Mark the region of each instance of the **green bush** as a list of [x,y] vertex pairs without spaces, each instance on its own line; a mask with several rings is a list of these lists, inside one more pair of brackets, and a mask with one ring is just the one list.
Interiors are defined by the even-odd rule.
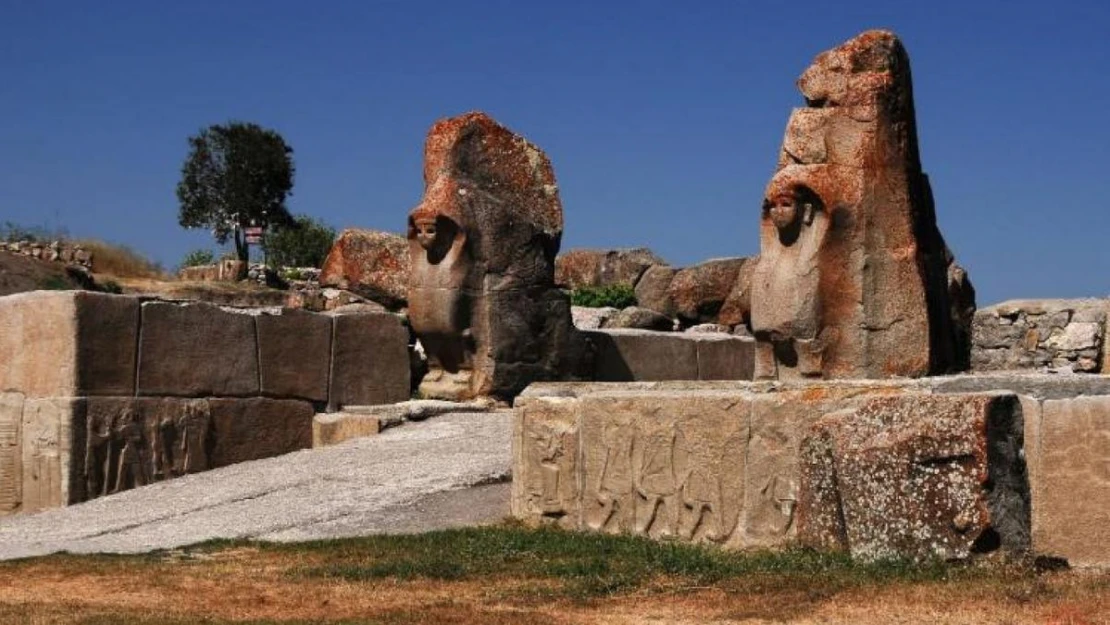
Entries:
[[181,264],[181,268],[215,264],[216,261],[215,256],[211,250],[205,249],[195,249],[186,254]]
[[298,215],[291,226],[275,228],[266,234],[263,244],[265,251],[267,264],[273,267],[321,267],[334,242],[336,235],[335,229],[306,215]]
[[571,305],[596,308],[603,307],[611,307],[622,309],[637,304],[634,288],[626,283],[596,287],[582,287],[571,292]]

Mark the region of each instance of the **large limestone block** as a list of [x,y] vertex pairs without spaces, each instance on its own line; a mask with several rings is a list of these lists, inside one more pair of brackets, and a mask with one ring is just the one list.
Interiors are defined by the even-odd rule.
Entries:
[[698,380],[749,380],[753,379],[755,346],[754,339],[727,335],[701,335],[697,337]]
[[213,443],[207,459],[212,468],[284,454],[312,447],[312,422],[315,411],[310,403],[302,401],[254,398],[250,399],[212,399],[208,401],[211,413]]
[[24,396],[20,393],[0,392],[0,515],[8,514],[19,510],[22,504],[22,426]]
[[517,518],[556,524],[567,529],[578,529],[582,525],[579,465],[578,399],[571,397],[521,397],[516,399],[513,438],[513,477],[510,505],[512,514]]
[[365,405],[395,403],[408,399],[410,395],[410,369],[408,351],[408,331],[396,315],[385,313],[335,315],[333,321],[332,352],[328,405],[330,412],[347,405]]
[[680,392],[653,394],[649,403],[641,397],[623,395],[619,393],[590,395],[580,399],[581,501],[582,527],[597,531],[631,533],[655,538],[730,543],[739,532],[745,493],[745,450],[748,438],[749,400],[744,393]]
[[180,304],[165,302],[147,302],[142,305],[142,328],[139,350],[138,395],[199,397],[208,396],[255,396],[260,392],[257,336],[254,317],[203,303]]
[[40,291],[0,297],[0,390],[19,391],[30,397],[132,394],[135,389],[135,358],[139,321],[139,304],[137,298],[81,291],[52,292]]
[[1039,458],[1034,483],[1034,542],[1037,553],[1066,558],[1072,566],[1110,566],[1110,396],[1087,397],[1081,396],[1068,399],[1051,399],[1043,402],[1040,426]]
[[392,309],[402,308],[406,303],[410,269],[408,245],[404,237],[391,233],[359,229],[347,229],[340,234],[324,262],[320,277],[321,285],[335,287],[353,292]]
[[40,398],[25,400],[21,425],[22,449],[22,512],[33,512],[76,503],[82,499],[81,475],[83,470],[80,451],[84,445],[84,422],[85,400],[70,398]]
[[586,334],[596,347],[595,371],[594,380],[610,382],[674,380],[698,380],[698,348],[696,340],[681,334],[655,332],[639,330],[602,330]]
[[798,503],[798,536],[803,544],[820,548],[840,548],[860,558],[910,557],[956,559],[1000,549],[1019,554],[1029,550],[1031,525],[1028,480],[1023,456],[1022,410],[1014,395],[977,395],[935,396],[910,393],[869,399],[859,408],[831,412],[808,428],[802,446],[800,497]]
[[332,317],[293,309],[282,309],[279,314],[262,314],[256,318],[258,338],[261,393],[266,396],[285,398],[297,398],[323,402],[328,399],[328,380],[331,361]]

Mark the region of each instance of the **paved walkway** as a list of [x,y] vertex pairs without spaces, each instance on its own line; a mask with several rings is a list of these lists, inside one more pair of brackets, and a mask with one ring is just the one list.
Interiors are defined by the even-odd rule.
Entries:
[[333,447],[302,451],[275,458],[239,464],[148,486],[61,509],[0,519],[0,560],[66,551],[81,553],[106,552],[130,553],[177,547],[215,538],[250,538],[291,541],[382,533],[403,533],[497,521],[508,514],[511,412],[456,413],[391,429],[378,436],[352,440]]

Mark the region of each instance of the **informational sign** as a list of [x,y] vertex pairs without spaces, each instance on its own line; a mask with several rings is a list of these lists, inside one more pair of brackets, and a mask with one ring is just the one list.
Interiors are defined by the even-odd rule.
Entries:
[[259,226],[250,226],[244,228],[245,239],[247,244],[261,244],[264,232],[264,228]]

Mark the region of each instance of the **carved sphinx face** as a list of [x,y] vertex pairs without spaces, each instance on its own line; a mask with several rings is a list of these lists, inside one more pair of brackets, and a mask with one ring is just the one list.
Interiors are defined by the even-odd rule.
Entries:
[[421,217],[414,220],[415,238],[424,250],[431,250],[435,242],[437,233],[436,222],[435,218]]
[[770,219],[777,229],[781,232],[793,225],[799,220],[801,211],[798,209],[796,198],[792,195],[783,194],[773,198],[768,209]]

